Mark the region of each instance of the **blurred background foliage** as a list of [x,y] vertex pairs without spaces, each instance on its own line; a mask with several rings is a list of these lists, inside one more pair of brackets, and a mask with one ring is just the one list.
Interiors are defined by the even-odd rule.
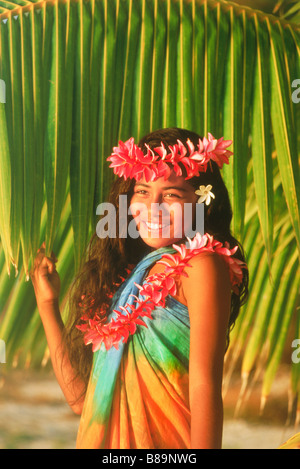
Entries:
[[[53,249],[58,259],[57,268],[62,280],[61,308],[64,315],[68,290],[74,276],[85,256],[88,241],[96,227],[96,208],[106,197],[113,175],[105,160],[117,141],[133,135],[136,139],[156,128],[173,126],[186,127],[205,136],[207,132],[233,140],[233,163],[222,171],[230,194],[233,210],[232,230],[244,246],[250,270],[250,298],[242,310],[231,337],[231,345],[226,357],[225,391],[229,389],[232,372],[241,371],[241,392],[237,410],[247,392],[259,378],[262,382],[262,410],[269,395],[274,378],[286,350],[292,355],[291,340],[300,337],[299,302],[299,260],[300,246],[299,185],[300,86],[296,80],[300,79],[300,1],[242,0],[233,2],[218,0],[54,0],[36,2],[26,0],[0,1],[0,77],[6,83],[6,103],[0,103],[0,235],[0,338],[6,341],[7,367],[40,367],[49,365],[47,345],[37,310],[33,289],[28,277],[34,255],[45,239],[48,255]],[[295,410],[300,400],[300,364],[290,361],[290,408]]]

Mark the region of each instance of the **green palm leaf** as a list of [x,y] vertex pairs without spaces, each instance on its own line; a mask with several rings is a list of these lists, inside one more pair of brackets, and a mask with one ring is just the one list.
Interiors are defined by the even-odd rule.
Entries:
[[45,124],[45,139],[44,150],[45,172],[45,188],[48,214],[46,232],[46,254],[50,255],[56,234],[56,228],[59,223],[61,211],[64,203],[70,161],[71,143],[73,75],[72,75],[74,51],[74,42],[72,16],[74,7],[69,10],[68,5],[64,6],[58,2],[51,8],[47,5],[45,12],[45,16],[49,23],[49,27],[44,31],[45,37],[45,43],[51,44],[53,50],[52,55],[44,58],[49,68],[49,85],[47,89],[48,99],[47,120]]
[[[158,127],[183,126],[206,136],[208,132],[233,140],[234,155],[231,164],[222,169],[233,207],[232,231],[244,244],[250,270],[250,299],[243,308],[231,337],[231,344],[226,361],[230,374],[243,355],[243,372],[248,375],[261,357],[266,371],[263,394],[267,396],[287,339],[286,332],[294,314],[299,314],[297,307],[297,281],[293,278],[299,271],[300,224],[299,207],[299,105],[292,101],[292,82],[300,77],[300,27],[291,21],[300,13],[294,4],[285,2],[269,3],[268,14],[235,3],[223,0],[97,0],[26,2],[8,2],[0,0],[0,78],[6,83],[6,103],[0,103],[0,296],[0,337],[6,341],[10,365],[18,359],[20,365],[46,363],[47,349],[37,312],[31,284],[24,282],[37,248],[46,239],[47,254],[53,249],[58,258],[65,260],[58,267],[62,280],[62,302],[66,297],[73,277],[85,257],[88,240],[96,226],[96,206],[105,199],[114,176],[105,160],[118,139],[137,138]],[[299,394],[299,372],[292,366],[293,395]],[[7,276],[12,262],[16,267],[17,279]]]
[[294,229],[299,250],[300,248],[300,229],[299,184],[299,164],[297,151],[296,136],[297,134],[292,106],[289,69],[286,65],[288,58],[285,44],[283,40],[283,31],[279,24],[271,25],[269,21],[268,26],[270,35],[271,55],[271,113],[274,136],[278,158],[278,163],[280,170],[284,192]]
[[270,115],[267,110],[270,108],[270,98],[269,91],[270,87],[268,70],[269,52],[269,39],[265,23],[259,23],[256,15],[255,22],[257,45],[257,59],[255,71],[255,81],[253,91],[253,113],[252,136],[252,148],[253,172],[258,210],[262,232],[270,263],[271,262],[273,235],[273,181],[271,152]]
[[231,165],[224,167],[223,172],[225,182],[231,197],[233,212],[233,232],[238,237],[242,239],[245,205],[245,196],[247,161],[247,153],[240,150],[245,148],[242,142],[243,135],[242,128],[242,121],[241,117],[243,113],[242,107],[243,101],[243,85],[245,84],[243,76],[240,72],[243,68],[244,61],[243,56],[243,24],[240,16],[235,15],[232,7],[229,14],[231,33],[229,45],[226,73],[226,78],[224,96],[224,135],[234,141],[233,150],[236,156],[233,160]]

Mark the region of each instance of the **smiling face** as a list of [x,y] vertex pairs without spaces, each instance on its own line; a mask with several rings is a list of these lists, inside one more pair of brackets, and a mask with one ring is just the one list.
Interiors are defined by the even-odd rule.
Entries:
[[193,187],[187,182],[183,176],[178,176],[172,171],[170,176],[167,180],[160,178],[153,182],[147,182],[143,179],[135,183],[134,193],[131,199],[131,212],[136,224],[140,235],[144,242],[153,249],[157,249],[184,240],[186,235],[192,226],[195,215],[195,209],[198,198]]

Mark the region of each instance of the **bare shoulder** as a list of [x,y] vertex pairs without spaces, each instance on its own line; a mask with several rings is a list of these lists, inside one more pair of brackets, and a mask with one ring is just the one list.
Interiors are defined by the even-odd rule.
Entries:
[[231,294],[231,286],[228,266],[224,260],[220,255],[213,252],[206,252],[196,255],[190,259],[189,264],[185,269],[186,275],[181,277],[181,284],[184,297],[188,300],[196,302],[200,301],[199,294],[202,302],[208,297],[212,298],[221,297],[229,299]]
[[183,281],[187,284],[192,277],[194,279],[198,277],[200,279],[204,277],[207,280],[208,275],[218,278],[223,278],[225,282],[229,280],[229,271],[225,261],[219,254],[212,252],[203,252],[205,253],[200,253],[191,258],[188,263],[190,265],[186,267],[185,271],[187,275]]

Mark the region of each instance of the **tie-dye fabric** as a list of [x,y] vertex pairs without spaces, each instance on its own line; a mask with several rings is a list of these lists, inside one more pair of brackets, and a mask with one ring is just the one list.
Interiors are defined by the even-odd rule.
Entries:
[[[95,353],[92,371],[78,433],[77,448],[130,449],[184,449],[190,447],[190,422],[188,372],[189,362],[189,342],[190,326],[188,308],[170,296],[168,296],[165,307],[157,307],[152,314],[153,319],[143,318],[148,327],[139,326],[135,334],[131,336],[126,344],[121,342],[118,351],[113,347],[106,351],[104,345]],[[134,283],[141,285],[152,265],[160,259],[163,254],[175,252],[173,248],[163,248],[149,254],[136,267],[114,296],[112,310],[135,299],[129,295],[139,295],[139,291]]]

